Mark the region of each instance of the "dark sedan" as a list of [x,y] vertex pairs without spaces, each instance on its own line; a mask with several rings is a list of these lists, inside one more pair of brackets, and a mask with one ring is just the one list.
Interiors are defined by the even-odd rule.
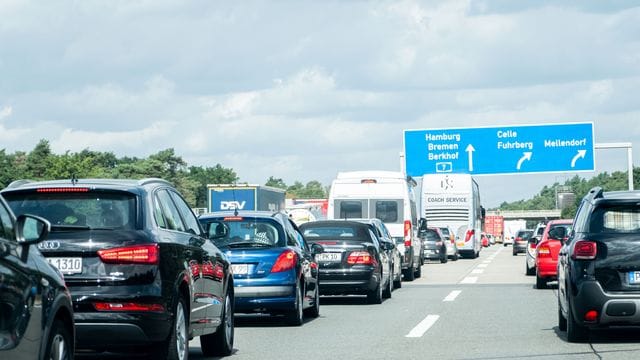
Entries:
[[374,304],[380,304],[383,297],[391,297],[390,261],[386,254],[385,250],[392,250],[390,243],[381,243],[369,225],[353,221],[328,220],[302,224],[300,228],[306,239],[310,242],[322,245],[324,249],[324,253],[318,255],[316,259],[319,265],[320,279],[321,284],[319,292],[323,295],[336,295],[359,294],[367,295],[368,302]]
[[0,358],[5,359],[73,360],[75,334],[73,320],[73,313],[70,294],[65,285],[62,275],[52,267],[36,248],[36,244],[44,240],[49,232],[51,226],[46,220],[28,215],[20,215],[16,220],[4,201],[0,199]]
[[434,260],[438,260],[442,263],[446,263],[448,259],[447,248],[445,240],[440,232],[440,230],[435,228],[429,228],[425,230],[421,230],[419,235],[423,241],[424,247],[424,255],[425,259]]

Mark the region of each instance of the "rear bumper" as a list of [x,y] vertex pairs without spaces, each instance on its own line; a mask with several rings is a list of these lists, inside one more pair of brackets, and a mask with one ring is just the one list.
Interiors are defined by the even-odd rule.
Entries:
[[444,256],[445,253],[446,255],[446,250],[442,248],[425,248],[423,253],[425,258],[430,260],[435,259],[439,259]]
[[348,271],[335,269],[327,270],[320,270],[320,284],[319,289],[321,295],[336,295],[359,294],[363,294],[376,289],[381,280],[380,275],[375,272],[373,268],[363,270],[353,270]]
[[[593,328],[613,326],[640,326],[640,293],[624,294],[625,293],[613,294],[605,293],[600,284],[596,281],[587,281],[579,285],[577,294],[572,297],[572,304],[573,316],[579,324]],[[587,312],[592,310],[597,311],[600,315],[597,321],[592,323],[584,321],[584,317]]]
[[121,313],[113,312],[97,313],[90,313],[75,312],[74,317],[77,339],[76,346],[79,348],[102,349],[127,346],[147,345],[167,339],[172,325],[172,316],[168,313]]
[[247,313],[269,311],[289,310],[294,307],[296,298],[294,285],[282,286],[236,286],[234,287],[235,299],[235,312]]
[[550,260],[552,259],[542,261],[541,262],[539,258],[536,264],[537,270],[537,275],[540,277],[549,278],[553,278],[553,279],[557,278],[557,261]]
[[515,242],[513,245],[513,252],[517,252],[518,253],[527,251],[527,246],[526,242],[522,244]]

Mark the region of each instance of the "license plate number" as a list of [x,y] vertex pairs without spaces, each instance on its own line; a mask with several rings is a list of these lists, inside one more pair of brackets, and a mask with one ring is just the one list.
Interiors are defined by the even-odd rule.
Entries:
[[633,271],[635,272],[630,272],[628,273],[629,279],[629,283],[632,284],[640,284],[640,271]]
[[82,272],[82,258],[77,257],[69,258],[64,258],[56,257],[54,258],[47,258],[48,262],[52,265],[56,267],[58,270],[64,274],[77,274]]
[[316,261],[333,262],[341,261],[341,253],[323,253],[316,255]]
[[248,265],[246,264],[233,264],[231,265],[233,274],[238,275],[244,275],[248,274]]

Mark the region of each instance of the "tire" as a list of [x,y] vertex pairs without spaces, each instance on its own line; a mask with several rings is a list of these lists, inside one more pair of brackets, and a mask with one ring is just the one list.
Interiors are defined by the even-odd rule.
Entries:
[[413,264],[411,264],[404,272],[404,277],[406,281],[414,281],[415,279],[415,273],[413,268]]
[[503,243],[503,246],[506,247],[508,245],[505,243]]
[[73,339],[64,322],[57,318],[53,323],[49,336],[48,336],[43,359],[48,360],[73,360]]
[[392,297],[393,285],[393,272],[392,269],[388,280],[387,285],[385,289],[382,294],[383,298],[387,299]]
[[558,327],[560,331],[567,331],[567,319],[563,316],[561,307],[559,298],[558,301]]
[[573,317],[571,306],[569,306],[567,320],[567,338],[569,342],[574,343],[579,343],[584,342],[588,340],[588,329],[585,327],[578,324]]
[[230,294],[226,294],[222,318],[222,322],[215,333],[200,336],[201,349],[203,354],[206,357],[219,356],[228,356],[232,354],[234,341],[234,323],[233,300]]
[[188,326],[189,322],[184,299],[180,296],[174,306],[173,311],[174,317],[171,326],[171,330],[168,339],[154,347],[156,358],[171,360],[187,360],[189,352],[188,351]]
[[403,287],[402,286],[401,275],[398,280],[394,280],[394,288],[398,289]]
[[447,263],[448,259],[448,255],[447,257],[446,252],[445,250],[444,254],[445,255],[440,258],[440,262],[444,264],[445,263]]
[[304,310],[304,315],[305,315],[311,318],[315,318],[319,317],[320,313],[320,305],[319,290],[319,286],[317,282],[316,285],[314,299],[314,305],[310,308]]
[[514,250],[512,253],[513,256],[517,256],[518,254],[518,252]]
[[415,278],[420,278],[422,275],[422,266],[420,265],[415,271]]
[[455,252],[451,259],[453,261],[457,261],[459,257],[459,253],[457,252]]
[[379,282],[374,290],[371,291],[367,293],[367,302],[370,304],[381,304],[382,302],[382,284]]
[[290,310],[289,312],[285,314],[287,324],[291,326],[298,326],[302,325],[304,317],[303,308],[303,300],[302,289],[299,284],[296,284],[296,289],[295,287],[296,295],[294,309]]
[[536,274],[536,267],[530,268],[527,263],[525,264],[526,270],[525,268],[525,273],[527,276],[531,276]]
[[547,287],[547,283],[546,279],[541,277],[536,274],[536,288],[539,289],[546,289]]

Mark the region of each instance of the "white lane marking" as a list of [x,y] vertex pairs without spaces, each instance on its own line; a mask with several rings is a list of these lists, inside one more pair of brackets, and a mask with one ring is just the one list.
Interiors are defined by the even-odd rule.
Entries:
[[489,260],[485,260],[487,261],[483,261],[483,264],[489,264],[493,261]]
[[484,271],[484,269],[475,269],[470,273],[475,274],[482,274]]
[[445,302],[452,302],[459,296],[462,291],[460,290],[454,290],[442,301]]
[[466,277],[459,283],[464,284],[473,284],[477,282],[478,278],[476,277]]
[[481,268],[485,268],[490,264],[480,264],[476,267]]
[[440,316],[438,315],[429,315],[408,333],[405,337],[410,338],[419,338],[423,336],[429,329],[431,327],[436,323]]

